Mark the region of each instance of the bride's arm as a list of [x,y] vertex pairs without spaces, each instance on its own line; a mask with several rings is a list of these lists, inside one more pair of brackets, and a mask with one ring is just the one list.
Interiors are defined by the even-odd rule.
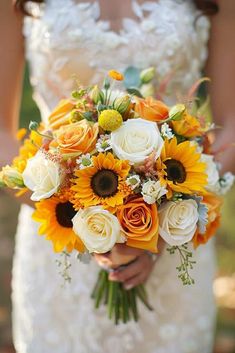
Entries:
[[[17,155],[18,151],[18,144],[15,137],[18,126],[18,124],[22,86],[22,81],[24,66],[24,45],[22,33],[22,23],[23,17],[19,12],[15,12],[12,2],[8,0],[0,0],[0,12],[1,16],[0,25],[0,44],[1,48],[0,63],[0,168],[5,165],[11,162],[13,157]],[[29,199],[26,195],[21,201],[31,204]]]
[[209,58],[207,68],[207,76],[211,77],[210,92],[212,105],[212,109],[215,122],[222,127],[217,133],[214,148],[215,151],[226,145],[230,145],[230,148],[226,149],[221,156],[218,155],[220,162],[222,163],[223,171],[230,170],[235,173],[235,163],[234,159],[235,151],[235,146],[231,147],[231,143],[235,143],[235,36],[235,0],[224,0],[219,2],[220,9],[218,14],[212,17],[211,22],[212,26],[209,47]]
[[21,91],[24,62],[24,56],[22,32],[22,17],[20,13],[15,13],[11,1],[7,0],[1,0],[0,5],[1,20],[0,23],[0,41],[1,49],[0,72],[0,152],[0,166],[10,162],[12,158],[17,152],[17,143],[14,137],[16,133],[18,124],[19,112],[21,96]]

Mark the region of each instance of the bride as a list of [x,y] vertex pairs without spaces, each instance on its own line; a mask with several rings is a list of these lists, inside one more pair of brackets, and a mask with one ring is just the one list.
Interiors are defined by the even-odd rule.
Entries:
[[[12,136],[17,126],[24,60],[23,45],[31,70],[31,80],[34,90],[34,98],[41,112],[41,117],[45,121],[50,111],[62,97],[68,95],[72,88],[74,74],[82,84],[87,85],[99,81],[108,69],[122,70],[131,65],[141,68],[155,67],[159,80],[173,73],[166,99],[174,103],[178,94],[184,94],[199,77],[207,59],[209,31],[210,35],[209,55],[207,74],[212,78],[211,93],[212,106],[216,122],[225,128],[217,135],[215,150],[233,138],[235,102],[233,95],[235,88],[235,43],[232,37],[235,30],[235,3],[231,0],[223,0],[219,6],[212,1],[173,0],[137,1],[127,0],[123,1],[109,0],[91,1],[63,0],[29,1],[17,0],[14,9],[9,0],[2,0],[0,6],[1,15],[1,52],[0,75],[1,82],[0,95],[0,134],[1,164],[6,164],[16,153],[17,146]],[[62,288],[58,268],[49,243],[37,235],[37,227],[31,218],[32,209],[26,197],[19,216],[13,272],[13,334],[17,353],[120,353],[212,353],[215,312],[215,306],[212,291],[212,283],[215,271],[214,248],[213,240],[195,252],[197,265],[193,275],[197,284],[185,288],[178,279],[175,270],[178,259],[170,256],[164,248],[155,262],[145,253],[138,254],[136,261],[110,279],[123,281],[127,289],[145,281],[154,312],[149,312],[141,306],[141,320],[137,323],[122,324],[115,326],[107,319],[104,310],[94,310],[90,295],[99,267],[94,259],[90,264],[90,268],[72,258],[72,283]],[[232,168],[232,155],[228,150],[223,157],[223,169]],[[101,256],[96,259],[98,263],[108,260]],[[108,258],[111,265],[113,260],[111,253]]]

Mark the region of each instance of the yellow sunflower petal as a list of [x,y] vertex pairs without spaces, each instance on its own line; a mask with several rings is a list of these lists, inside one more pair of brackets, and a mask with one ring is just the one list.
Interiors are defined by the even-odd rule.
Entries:
[[174,138],[170,140],[165,140],[163,148],[161,154],[160,159],[156,162],[157,172],[158,176],[162,183],[164,183],[168,190],[167,198],[168,198],[172,195],[172,191],[184,193],[188,194],[197,193],[201,193],[205,192],[205,187],[207,183],[207,176],[205,172],[206,165],[200,161],[200,154],[196,150],[196,146],[192,146],[189,141],[185,141],[181,143],[177,144],[177,140],[174,136]]

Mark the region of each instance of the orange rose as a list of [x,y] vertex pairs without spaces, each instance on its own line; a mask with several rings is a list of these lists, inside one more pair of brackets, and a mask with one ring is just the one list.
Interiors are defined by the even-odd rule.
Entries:
[[207,195],[203,197],[203,203],[205,203],[208,208],[208,223],[206,227],[206,231],[205,234],[201,234],[197,231],[193,239],[194,247],[197,248],[200,244],[204,244],[214,235],[220,224],[220,217],[221,219],[220,211],[222,203],[222,199],[219,197],[215,195],[211,194],[207,194]]
[[187,138],[191,138],[202,135],[202,131],[200,123],[197,118],[192,116],[186,112],[180,120],[172,121],[171,122],[174,132],[178,135],[179,135],[183,136]]
[[80,154],[86,153],[90,152],[95,149],[96,141],[97,143],[98,129],[98,124],[89,123],[87,120],[84,119],[80,121],[69,125],[61,126],[59,130],[55,132],[55,140],[51,142],[50,147],[60,148],[59,149],[62,154],[67,155],[74,157]]
[[117,216],[124,232],[127,238],[127,245],[133,247],[148,250],[152,252],[157,252],[158,232],[158,225],[159,225],[157,208],[156,204],[150,205],[144,202],[143,197],[135,195],[129,198],[127,202],[119,207],[117,211]]
[[75,103],[70,100],[66,99],[62,100],[60,102],[52,112],[49,117],[48,119],[50,128],[53,130],[55,130],[59,128],[60,126],[64,125],[69,124],[71,117],[71,112],[75,107]]
[[146,120],[157,122],[160,122],[168,118],[169,109],[168,108],[164,103],[151,97],[147,97],[146,99],[136,98],[135,112],[142,118]]

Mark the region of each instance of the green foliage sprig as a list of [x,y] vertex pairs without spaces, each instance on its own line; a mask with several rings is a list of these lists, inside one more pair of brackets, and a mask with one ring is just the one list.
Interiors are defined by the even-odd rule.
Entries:
[[195,283],[194,279],[193,279],[188,271],[193,269],[193,265],[197,262],[193,260],[192,259],[192,254],[193,253],[188,250],[187,244],[184,244],[180,246],[173,246],[169,248],[167,248],[167,250],[170,254],[174,254],[178,252],[180,259],[180,265],[175,268],[179,271],[178,277],[182,280],[183,285],[191,285]]

